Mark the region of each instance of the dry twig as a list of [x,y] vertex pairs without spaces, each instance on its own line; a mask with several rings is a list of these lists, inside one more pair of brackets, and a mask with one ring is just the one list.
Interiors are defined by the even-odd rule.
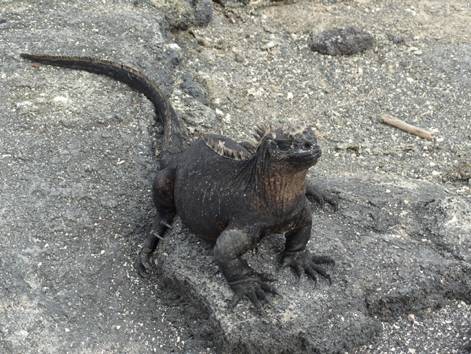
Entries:
[[380,120],[383,123],[394,127],[404,131],[410,134],[415,135],[427,140],[433,140],[433,136],[432,133],[424,129],[414,126],[403,121],[397,118],[387,114],[383,114]]

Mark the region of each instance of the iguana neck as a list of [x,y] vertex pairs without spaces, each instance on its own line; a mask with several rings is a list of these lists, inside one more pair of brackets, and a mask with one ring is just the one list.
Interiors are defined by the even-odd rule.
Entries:
[[264,201],[266,206],[270,208],[277,213],[284,213],[292,208],[299,203],[299,199],[305,195],[305,181],[307,170],[292,172],[289,173],[286,171],[275,169],[270,169],[259,175],[257,179],[257,193],[259,198]]
[[297,170],[285,168],[272,164],[265,154],[261,153],[257,153],[251,160],[247,160],[242,172],[242,179],[245,185],[246,190],[250,190],[252,195],[257,199],[257,204],[259,207],[266,208],[272,213],[281,215],[290,210],[298,204],[300,199],[304,197],[305,191],[305,178],[309,169]]

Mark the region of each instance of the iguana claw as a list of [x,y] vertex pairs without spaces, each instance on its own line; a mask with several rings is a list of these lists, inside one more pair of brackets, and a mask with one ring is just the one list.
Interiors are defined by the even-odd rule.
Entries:
[[267,293],[274,295],[279,295],[276,289],[265,282],[274,280],[270,279],[264,280],[260,279],[265,276],[257,275],[230,282],[228,282],[235,294],[229,305],[229,307],[233,309],[242,299],[246,298],[253,304],[257,312],[261,314],[262,306],[263,304],[271,306],[269,299],[267,297]]
[[300,277],[303,271],[308,276],[317,284],[317,275],[320,275],[326,279],[331,286],[332,282],[330,275],[320,266],[325,264],[328,265],[335,265],[335,261],[331,258],[327,256],[318,256],[312,255],[309,251],[305,250],[300,252],[284,252],[282,259],[282,267],[287,267],[288,266],[292,268],[298,277]]
[[151,255],[151,253],[146,253],[144,247],[140,252],[137,260],[136,261],[135,267],[138,272],[139,275],[144,278],[149,278],[152,272]]

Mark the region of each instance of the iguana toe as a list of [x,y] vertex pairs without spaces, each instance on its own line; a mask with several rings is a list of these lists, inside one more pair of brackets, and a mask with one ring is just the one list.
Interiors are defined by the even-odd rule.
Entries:
[[272,282],[276,281],[276,277],[275,279],[271,274],[264,272],[255,272],[256,276],[261,280],[265,282]]
[[275,288],[262,280],[257,276],[251,276],[253,277],[248,277],[235,281],[229,282],[231,287],[234,292],[234,296],[230,303],[229,307],[233,309],[242,299],[246,299],[250,301],[253,305],[257,313],[261,313],[263,305],[271,306],[270,301],[267,296],[268,293],[275,295],[279,295]]
[[321,256],[311,255],[311,262],[315,263],[316,264],[324,264],[335,265],[335,260],[332,258],[328,256]]
[[324,200],[329,204],[330,204],[334,211],[338,211],[339,207],[339,198],[337,194],[328,194],[324,195]]
[[140,277],[145,278],[149,278],[150,276],[150,272],[148,272],[144,266],[142,264],[138,258],[135,263],[135,268],[137,271]]
[[311,255],[307,250],[299,252],[285,252],[282,257],[282,266],[289,267],[300,277],[303,271],[310,278],[317,284],[317,276],[319,275],[326,279],[331,285],[332,283],[331,276],[320,266],[323,264],[334,265],[335,261],[331,258],[326,256],[319,256]]
[[143,250],[139,253],[138,259],[136,261],[136,268],[138,272],[139,275],[144,278],[149,278],[152,272],[153,268],[150,259],[151,259],[151,255],[147,253]]
[[334,211],[338,210],[339,201],[338,192],[332,191],[322,190],[316,186],[311,184],[307,186],[306,194],[309,199],[316,202],[322,208],[324,208],[326,203],[330,205]]

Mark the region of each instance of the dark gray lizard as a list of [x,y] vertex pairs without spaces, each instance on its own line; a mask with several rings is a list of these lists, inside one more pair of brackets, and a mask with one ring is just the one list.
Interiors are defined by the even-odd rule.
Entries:
[[305,248],[311,236],[312,214],[306,195],[311,196],[322,205],[326,202],[337,208],[337,200],[331,194],[325,193],[306,181],[307,170],[318,162],[321,152],[312,129],[258,128],[255,135],[257,143],[239,142],[220,135],[208,134],[191,142],[170,103],[158,88],[142,74],[133,68],[108,61],[90,58],[21,54],[22,58],[41,63],[87,71],[108,76],[125,83],[143,94],[152,102],[164,128],[160,164],[153,183],[153,198],[157,211],[151,231],[139,254],[138,265],[139,274],[147,276],[152,268],[150,259],[159,241],[171,226],[176,214],[191,231],[207,240],[214,241],[214,259],[235,293],[233,305],[243,298],[247,298],[259,309],[263,302],[267,302],[267,293],[277,294],[275,288],[267,282],[273,279],[252,269],[242,257],[249,250],[254,248],[262,237],[275,233],[284,233],[286,241],[281,259],[282,265],[291,267],[299,277],[304,272],[316,282],[318,274],[330,281],[330,277],[321,265],[335,263],[330,257],[313,255]]

